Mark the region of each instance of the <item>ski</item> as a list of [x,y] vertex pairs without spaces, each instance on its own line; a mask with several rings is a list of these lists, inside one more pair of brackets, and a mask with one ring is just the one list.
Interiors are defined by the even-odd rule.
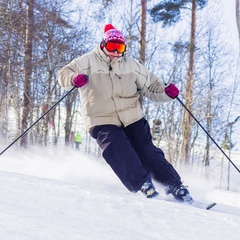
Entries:
[[209,210],[215,206],[216,204],[215,202],[209,203],[202,202],[193,200],[193,198],[188,194],[187,193],[184,197],[184,199],[183,203],[184,203],[197,208]]
[[215,202],[211,203],[205,203],[197,201],[193,201],[193,202],[189,204],[189,205],[197,208],[209,210],[213,208],[213,207],[217,205],[216,204]]
[[163,198],[165,199],[161,198],[158,194],[158,196],[153,197],[153,199],[160,200],[182,204],[189,206],[194,207],[201,209],[210,210],[215,206],[218,204],[214,202],[211,203],[210,201],[210,203],[198,201],[191,199],[191,201],[179,201],[173,198],[169,199],[170,198]]

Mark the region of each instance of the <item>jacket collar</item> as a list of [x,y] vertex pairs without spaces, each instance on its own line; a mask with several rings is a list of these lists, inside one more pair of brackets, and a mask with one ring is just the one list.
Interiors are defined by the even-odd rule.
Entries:
[[110,66],[110,64],[112,68],[119,62],[124,61],[122,60],[126,57],[123,56],[119,58],[114,58],[110,63],[110,57],[106,55],[103,51],[100,46],[100,43],[99,45],[95,47],[94,51],[98,57],[108,65]]

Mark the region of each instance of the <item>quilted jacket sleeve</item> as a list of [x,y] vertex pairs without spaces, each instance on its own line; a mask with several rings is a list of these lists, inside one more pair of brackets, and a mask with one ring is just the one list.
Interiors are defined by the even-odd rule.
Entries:
[[74,86],[73,81],[74,77],[80,73],[88,75],[87,70],[86,70],[88,67],[88,60],[87,56],[84,55],[80,57],[71,61],[71,62],[58,71],[58,81],[61,87],[68,91],[69,90]]
[[148,71],[145,66],[141,65],[143,64],[136,63],[137,65],[136,71],[138,75],[138,82],[137,80],[138,88],[142,95],[146,97],[152,101],[157,102],[168,102],[174,100],[168,96],[165,92],[165,86],[163,82],[153,73]]

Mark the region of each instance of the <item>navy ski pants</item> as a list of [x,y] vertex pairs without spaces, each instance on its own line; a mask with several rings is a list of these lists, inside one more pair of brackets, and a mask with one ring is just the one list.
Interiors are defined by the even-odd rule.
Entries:
[[90,135],[97,140],[98,145],[101,147],[103,156],[106,161],[111,167],[115,173],[126,187],[133,192],[137,192],[146,180],[150,180],[152,176],[157,181],[166,186],[174,184],[180,184],[182,183],[179,175],[170,163],[165,159],[163,151],[153,145],[149,125],[145,118],[143,118],[138,121],[126,127],[120,127],[113,125],[103,125],[92,127],[90,131]]

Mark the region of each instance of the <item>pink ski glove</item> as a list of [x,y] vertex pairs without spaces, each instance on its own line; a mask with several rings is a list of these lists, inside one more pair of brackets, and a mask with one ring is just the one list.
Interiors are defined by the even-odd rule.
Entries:
[[165,89],[165,92],[169,97],[174,99],[175,98],[179,95],[179,91],[178,89],[174,84],[170,83]]
[[88,80],[88,76],[83,74],[78,74],[78,75],[74,77],[73,82],[74,85],[79,88],[80,87],[82,87],[86,84]]

